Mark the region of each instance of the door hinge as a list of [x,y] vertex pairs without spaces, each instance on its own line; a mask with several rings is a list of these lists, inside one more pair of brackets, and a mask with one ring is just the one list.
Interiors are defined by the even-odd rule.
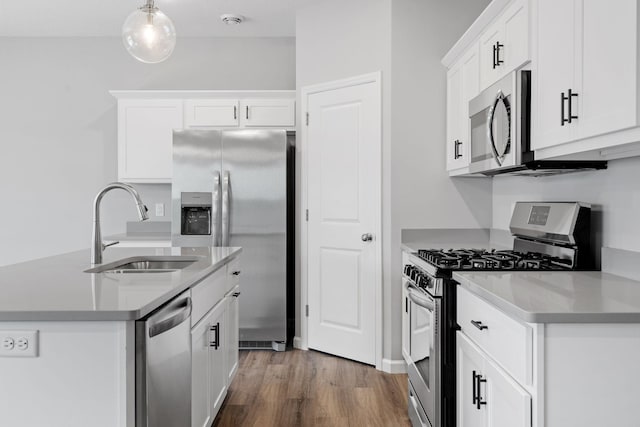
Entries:
[[305,215],[306,220],[308,223],[309,219],[309,211],[307,208]]
[[308,127],[309,123],[309,114],[307,111],[306,116],[306,124]]
[[309,317],[309,307],[308,303],[305,307],[305,311],[306,317]]

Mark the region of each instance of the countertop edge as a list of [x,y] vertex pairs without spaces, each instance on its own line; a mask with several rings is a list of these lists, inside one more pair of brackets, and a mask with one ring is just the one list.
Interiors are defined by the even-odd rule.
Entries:
[[501,298],[490,291],[478,285],[460,273],[454,272],[452,277],[460,285],[494,306],[506,314],[516,318],[521,321],[528,323],[556,324],[561,323],[589,323],[593,324],[616,323],[640,323],[640,313],[621,312],[619,313],[604,313],[582,312],[577,313],[555,312],[529,312]]
[[84,310],[74,311],[70,310],[64,311],[27,311],[23,310],[14,312],[10,311],[0,311],[0,321],[5,322],[24,321],[35,322],[58,321],[85,321],[89,322],[98,321],[134,321],[144,318],[169,301],[187,290],[192,288],[218,269],[227,264],[242,252],[242,248],[236,248],[233,252],[218,260],[192,277],[180,286],[174,288],[142,307],[130,310],[106,311],[90,311]]

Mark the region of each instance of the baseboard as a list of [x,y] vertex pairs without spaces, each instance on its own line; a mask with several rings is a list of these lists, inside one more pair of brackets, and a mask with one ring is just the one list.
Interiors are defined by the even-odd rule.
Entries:
[[382,363],[382,371],[393,374],[403,374],[407,372],[405,359],[396,360],[386,359],[383,358]]
[[308,347],[302,345],[302,338],[297,336],[294,336],[293,341],[293,346],[294,348],[304,350],[308,350]]

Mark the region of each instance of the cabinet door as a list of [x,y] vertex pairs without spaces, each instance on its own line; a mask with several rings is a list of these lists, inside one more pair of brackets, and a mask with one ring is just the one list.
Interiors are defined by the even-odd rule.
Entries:
[[499,52],[500,59],[504,60],[504,71],[503,75],[519,67],[530,59],[529,38],[529,0],[517,0],[506,11],[501,19],[504,30],[504,41],[500,42],[505,46]]
[[185,100],[184,109],[185,107],[185,127],[213,127],[238,126],[239,122],[239,102],[235,99],[192,99],[190,100]]
[[191,410],[192,427],[208,427],[212,420],[211,416],[210,393],[209,380],[210,376],[209,351],[210,339],[209,329],[210,323],[206,317],[191,330],[192,350],[192,412]]
[[[461,332],[457,332],[456,352],[457,354],[457,385],[456,389],[457,419],[457,425],[463,427],[487,427],[487,411],[486,404],[481,404],[479,408],[476,402],[479,396],[484,398],[486,389],[485,383],[480,384],[481,393],[478,393],[478,386],[477,376],[484,374],[484,357],[468,339]],[[496,426],[488,425],[492,427]]]
[[228,377],[226,369],[226,358],[227,324],[225,320],[225,314],[227,303],[224,299],[215,306],[207,317],[209,326],[210,341],[209,350],[209,369],[210,375],[209,380],[210,390],[209,394],[210,398],[211,419],[214,419],[222,404],[227,390],[227,381]]
[[[495,82],[501,77],[506,66],[502,53],[504,52],[504,34],[501,22],[496,22],[483,33],[480,39],[480,80],[481,88],[485,89]],[[504,62],[498,63],[497,58]],[[498,42],[501,46],[498,50]]]
[[460,131],[462,124],[460,119],[462,114],[462,66],[458,64],[450,69],[447,76],[447,139],[446,143],[447,163],[447,170],[453,170],[465,166],[464,162],[466,161],[461,152],[462,138]]
[[576,89],[579,95],[574,105],[578,118],[576,122],[577,139],[598,135],[631,127],[637,125],[637,65],[638,57],[637,48],[638,44],[637,33],[637,0],[616,0],[615,5],[599,0],[582,0],[578,5],[576,20],[578,25],[577,34],[581,35],[577,52],[582,54],[581,66],[576,67]]
[[573,131],[574,127],[562,120],[568,113],[566,102],[562,98],[562,94],[567,95],[568,89],[574,89],[574,62],[575,54],[574,31],[574,1],[540,0],[534,2],[537,8],[537,20],[536,24],[537,40],[536,56],[534,60],[535,71],[532,75],[533,82],[532,97],[533,109],[532,122],[533,126],[532,143],[532,149],[538,149],[557,145],[570,141],[573,137]]
[[118,105],[118,177],[120,181],[153,183],[170,182],[172,177],[172,151],[173,129],[181,129],[183,125],[183,105],[182,100],[167,100],[143,99],[141,100],[119,100]]
[[252,100],[243,100],[241,103],[241,125],[247,127],[295,127],[295,101],[291,99],[254,99]]
[[227,386],[231,383],[237,371],[238,366],[239,344],[239,305],[240,287],[236,286],[228,296],[227,315],[227,357],[226,361],[227,365]]
[[489,426],[494,427],[530,427],[532,414],[531,401],[531,397],[525,390],[500,368],[490,360],[487,360],[484,367],[484,374],[486,374],[486,389],[482,389],[482,397],[487,403],[487,421]]

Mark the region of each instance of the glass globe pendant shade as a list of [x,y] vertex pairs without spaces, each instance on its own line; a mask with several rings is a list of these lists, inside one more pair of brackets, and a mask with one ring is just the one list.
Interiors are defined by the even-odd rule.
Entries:
[[158,63],[167,59],[173,51],[176,43],[176,35],[175,28],[171,20],[155,6],[153,0],[147,0],[146,4],[133,12],[128,16],[123,25],[122,34],[123,40],[125,47],[130,54],[141,62],[148,63]]

